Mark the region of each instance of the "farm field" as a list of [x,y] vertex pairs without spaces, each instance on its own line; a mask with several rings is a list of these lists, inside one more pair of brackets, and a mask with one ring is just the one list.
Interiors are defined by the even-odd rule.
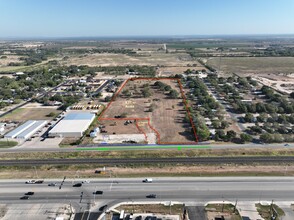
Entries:
[[0,118],[1,121],[8,120],[17,121],[36,120],[50,120],[54,117],[47,117],[48,114],[52,112],[56,114],[56,115],[61,112],[55,108],[20,108]]
[[155,52],[150,53],[143,53],[137,56],[131,56],[123,54],[100,53],[94,54],[89,54],[82,56],[70,56],[68,60],[59,62],[63,65],[78,65],[99,66],[115,66],[138,65],[143,65],[154,66],[158,65],[167,66],[186,66],[189,64],[198,63],[194,60],[189,55],[185,53],[170,54]]
[[[179,82],[175,79],[140,79],[136,78],[135,80],[129,79],[122,88],[116,95],[113,102],[112,101],[98,120],[102,123],[106,120],[110,119],[114,122],[123,120],[125,124],[120,126],[118,124],[111,127],[111,133],[115,132],[117,134],[125,134],[124,128],[131,125],[125,122],[129,121],[133,121],[137,126],[139,132],[146,134],[154,133],[157,137],[157,144],[170,143],[188,143],[195,142],[195,139],[190,122],[184,122],[187,112],[185,108],[184,102],[181,96],[181,91],[179,86]],[[177,98],[170,98],[167,91],[163,91],[154,84],[157,82],[161,82],[178,92]],[[151,95],[147,97],[142,96],[142,91],[147,88]],[[149,135],[146,135],[147,143]]]
[[[264,74],[293,73],[294,65],[294,57],[235,57],[229,58],[224,56],[221,60],[221,71],[228,73],[233,73],[245,75],[256,74]],[[209,58],[207,63],[216,69],[220,68],[219,67],[220,58]]]

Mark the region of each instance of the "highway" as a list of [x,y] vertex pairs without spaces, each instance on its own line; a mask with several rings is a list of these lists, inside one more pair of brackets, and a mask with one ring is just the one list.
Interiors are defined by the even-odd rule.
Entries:
[[250,164],[257,163],[261,164],[288,163],[294,163],[294,156],[270,156],[266,157],[262,156],[253,156],[255,157],[241,156],[243,157],[237,156],[239,157],[188,157],[154,158],[85,158],[63,159],[29,159],[21,160],[23,159],[9,160],[0,160],[0,166],[14,166],[16,165],[21,166],[44,165],[63,165],[86,164],[109,165],[137,164],[161,164],[159,163],[168,164],[207,164],[205,165],[214,164],[227,164],[231,163],[236,164]]
[[[0,203],[15,207],[19,209],[29,209],[31,204],[32,210],[27,212],[31,215],[34,211],[34,207],[38,204],[42,204],[42,207],[57,204],[71,204],[76,213],[85,213],[89,210],[93,213],[100,214],[99,209],[106,204],[108,208],[122,202],[134,203],[139,202],[182,202],[189,206],[204,205],[208,202],[215,201],[224,201],[233,203],[237,200],[241,203],[253,203],[261,201],[269,201],[293,203],[294,197],[294,177],[199,177],[195,178],[191,177],[175,178],[153,178],[153,183],[143,183],[142,178],[118,179],[114,178],[104,179],[88,179],[91,183],[86,183],[79,187],[73,187],[72,185],[86,179],[66,179],[60,190],[61,179],[47,180],[42,184],[25,184],[25,180],[0,180]],[[20,197],[31,190],[35,195],[30,196],[29,200],[20,200]],[[94,196],[93,192],[97,190],[102,190],[103,194]],[[150,194],[156,194],[157,198],[149,199],[145,197]],[[51,182],[56,182],[58,186],[47,186]],[[9,213],[16,213],[15,208]],[[81,200],[81,193],[84,194]]]
[[[104,191],[103,195],[95,195],[95,201],[98,206],[93,206],[94,210],[100,206],[106,204],[113,204],[124,201],[128,202],[137,201],[179,201],[187,203],[204,204],[210,201],[234,201],[238,198],[238,201],[256,201],[265,200],[269,201],[273,200],[278,201],[294,201],[294,177],[214,177],[180,178],[176,178],[153,178],[153,183],[143,183],[141,179],[136,178],[130,179],[93,179],[88,183],[83,184],[82,187],[71,187],[75,183],[83,181],[81,180],[66,180],[60,190],[59,187],[62,180],[47,180],[42,184],[25,184],[25,180],[0,180],[0,199],[1,203],[48,203],[71,202],[77,206],[84,206],[90,204],[94,204],[94,198],[93,191],[100,190]],[[28,191],[32,191],[36,193],[28,200],[18,199]],[[146,195],[153,193],[157,195],[157,199],[147,199]],[[53,187],[48,186],[48,182],[57,182],[57,186]],[[83,192],[82,202],[79,204],[81,192]]]

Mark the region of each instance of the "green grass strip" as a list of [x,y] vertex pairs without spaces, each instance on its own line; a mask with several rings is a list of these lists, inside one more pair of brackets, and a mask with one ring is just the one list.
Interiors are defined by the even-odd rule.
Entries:
[[184,145],[180,146],[172,145],[165,145],[159,146],[161,145],[152,146],[145,145],[141,146],[121,146],[99,147],[84,147],[76,148],[77,151],[106,151],[125,150],[135,150],[154,149],[176,149],[180,150],[187,149],[206,149],[210,148],[210,146],[194,145]]

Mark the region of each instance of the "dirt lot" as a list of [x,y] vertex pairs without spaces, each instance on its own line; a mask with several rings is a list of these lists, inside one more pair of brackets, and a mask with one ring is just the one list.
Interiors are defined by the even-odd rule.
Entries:
[[7,58],[0,58],[0,67],[4,66],[8,66],[8,64],[12,62],[15,63],[19,63],[24,62],[18,59],[22,56],[12,55],[0,55],[0,57],[5,56],[7,56]]
[[[161,90],[153,84],[159,80],[131,80],[127,82],[121,91],[116,97],[115,101],[111,103],[110,107],[105,111],[101,118],[114,118],[122,115],[125,113],[125,118],[140,119],[139,127],[146,133],[150,132],[148,126],[158,135],[158,143],[185,143],[195,141],[195,139],[191,131],[191,127],[190,123],[184,123],[183,120],[185,117],[187,112],[180,94],[180,89],[177,80],[165,80],[161,79],[160,81],[168,85],[179,93],[178,98],[173,99],[168,97],[168,92],[161,91]],[[147,85],[151,93],[151,97],[144,98],[141,91],[143,90],[144,84]],[[130,91],[131,95],[127,96],[123,94],[127,91]],[[122,131],[119,127],[115,132],[118,134]]]
[[[255,73],[259,74],[266,73],[264,74],[273,73],[294,73],[294,57],[238,57],[230,58],[226,57],[221,59],[221,71],[232,73],[243,74],[250,74]],[[218,70],[220,58],[210,58],[207,63],[212,66]]]
[[50,120],[53,118],[51,117],[50,117],[45,116],[52,112],[56,114],[58,114],[62,111],[56,110],[56,107],[46,108],[35,108],[29,107],[27,108],[20,108],[0,118],[1,122],[3,120],[24,121],[29,120]]
[[206,68],[196,61],[193,62],[198,65],[195,67],[163,67],[159,68],[157,72],[158,72],[158,76],[164,77],[162,76],[169,77],[171,75],[176,74],[180,74],[187,70],[187,69],[196,70],[201,70],[206,69]]
[[196,62],[189,55],[184,53],[172,54],[161,53],[157,52],[151,52],[153,53],[148,53],[137,56],[130,56],[123,54],[112,54],[108,53],[94,54],[88,54],[82,57],[76,56],[72,56],[66,61],[59,61],[63,65],[78,65],[99,66],[115,66],[138,65],[143,65],[154,66],[158,65],[169,66],[187,66],[187,64],[192,64]]

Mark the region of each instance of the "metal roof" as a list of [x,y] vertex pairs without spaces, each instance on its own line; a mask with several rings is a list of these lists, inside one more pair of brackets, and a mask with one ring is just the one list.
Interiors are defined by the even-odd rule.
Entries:
[[37,121],[29,127],[26,129],[21,133],[17,135],[17,138],[25,138],[30,135],[32,135],[38,131],[36,130],[38,130],[46,125],[47,121],[41,120],[42,121]]
[[95,116],[94,114],[86,112],[82,112],[84,113],[70,113],[65,116],[63,120],[92,120]]
[[35,123],[37,122],[33,120],[30,120],[26,122],[20,126],[6,134],[5,137],[10,137],[14,138],[15,137],[24,131]]

